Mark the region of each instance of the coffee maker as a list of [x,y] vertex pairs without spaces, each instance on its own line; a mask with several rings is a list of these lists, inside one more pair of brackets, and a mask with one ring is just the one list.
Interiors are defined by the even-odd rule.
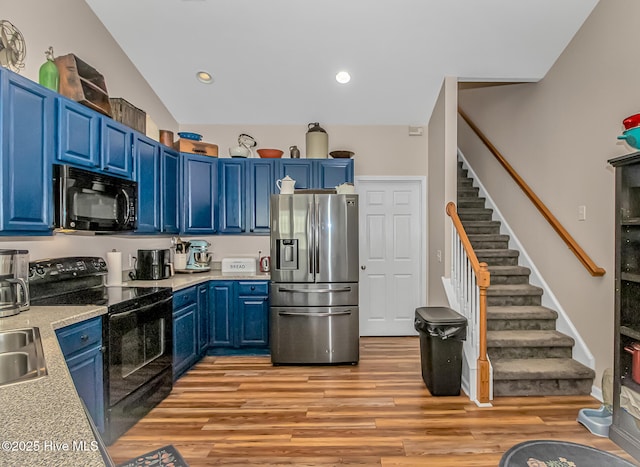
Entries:
[[140,280],[159,280],[169,278],[172,274],[172,265],[170,261],[170,249],[153,249],[149,250],[137,250],[135,279]]
[[12,316],[30,308],[30,298],[28,285],[29,263],[29,252],[26,250],[0,250],[0,317]]
[[210,270],[210,265],[212,258],[212,253],[208,252],[208,248],[211,244],[205,240],[191,240],[188,251],[188,256],[186,269],[193,271],[206,271]]

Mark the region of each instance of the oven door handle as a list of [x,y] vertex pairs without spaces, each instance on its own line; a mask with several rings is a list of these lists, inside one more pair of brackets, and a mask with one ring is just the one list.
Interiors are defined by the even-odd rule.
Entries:
[[137,313],[143,312],[149,309],[157,306],[166,304],[172,300],[172,296],[167,298],[153,303],[145,306],[124,311],[120,312],[111,313],[110,316],[121,316],[126,314]]

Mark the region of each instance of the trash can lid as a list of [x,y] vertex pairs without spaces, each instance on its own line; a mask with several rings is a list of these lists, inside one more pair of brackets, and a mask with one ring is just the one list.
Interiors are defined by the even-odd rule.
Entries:
[[462,315],[447,307],[421,307],[415,309],[415,316],[416,320],[420,320],[433,325],[467,325],[467,319]]

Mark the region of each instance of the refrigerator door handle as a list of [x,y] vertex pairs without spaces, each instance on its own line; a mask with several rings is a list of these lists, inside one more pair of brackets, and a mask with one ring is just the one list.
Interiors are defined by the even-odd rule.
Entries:
[[278,290],[279,292],[300,293],[322,293],[343,292],[351,292],[351,287],[347,287],[332,289],[295,289],[279,287]]
[[317,197],[313,197],[315,198],[315,258],[315,273],[317,276],[320,272],[320,250],[319,246],[320,240],[320,216],[319,201]]
[[292,316],[315,317],[327,317],[336,316],[347,315],[351,314],[351,310],[344,310],[346,311],[332,312],[328,312],[324,313],[320,312],[296,312],[280,311],[279,314],[281,316]]
[[313,259],[314,261],[313,248],[314,243],[313,234],[313,222],[311,217],[313,213],[312,209],[313,205],[311,199],[308,204],[307,217],[307,246],[308,254],[309,274],[314,274],[314,269]]

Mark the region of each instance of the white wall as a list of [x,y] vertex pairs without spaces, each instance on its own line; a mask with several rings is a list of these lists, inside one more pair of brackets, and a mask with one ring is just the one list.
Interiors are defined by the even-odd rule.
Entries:
[[[537,84],[522,84],[463,90],[459,94],[460,106],[489,138],[596,263],[607,271],[604,277],[592,278],[527,199],[490,156],[461,134],[460,146],[466,156],[588,345],[596,360],[596,385],[600,384],[602,371],[613,363],[614,285],[614,173],[607,160],[636,150],[615,139],[623,130],[622,119],[640,111],[640,87],[638,83],[638,65],[635,59],[637,19],[640,15],[640,3],[635,0],[602,0],[545,78]],[[579,205],[586,205],[586,221],[578,221]],[[469,133],[463,125],[460,131]]]

